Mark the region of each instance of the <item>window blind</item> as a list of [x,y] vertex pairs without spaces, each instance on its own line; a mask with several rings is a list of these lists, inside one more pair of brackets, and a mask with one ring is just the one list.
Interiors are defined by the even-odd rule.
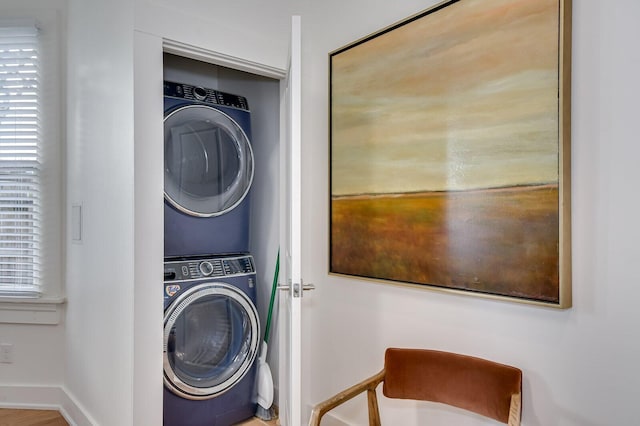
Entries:
[[41,293],[40,272],[40,220],[40,152],[41,148],[39,82],[38,31],[35,26],[0,26],[0,296],[36,297]]

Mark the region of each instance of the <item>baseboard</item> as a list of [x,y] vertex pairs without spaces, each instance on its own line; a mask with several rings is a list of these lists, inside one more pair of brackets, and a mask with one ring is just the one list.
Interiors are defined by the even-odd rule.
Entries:
[[340,417],[335,416],[331,413],[327,413],[323,416],[322,421],[322,425],[325,426],[350,426],[350,423],[348,423],[339,418]]
[[60,387],[52,386],[6,386],[0,386],[0,407],[7,408],[44,409],[59,409],[62,391]]
[[64,387],[50,386],[5,386],[0,386],[0,408],[7,408],[32,409],[39,409],[58,410],[70,426],[92,426],[97,424],[86,412],[82,407]]
[[63,387],[61,389],[63,396],[61,403],[60,410],[61,414],[65,417],[70,426],[94,426],[98,424],[87,412],[71,393]]
[[[327,412],[322,418],[322,426],[351,426],[351,424],[334,415],[334,412]],[[309,417],[314,406],[309,405],[307,408],[307,413]]]

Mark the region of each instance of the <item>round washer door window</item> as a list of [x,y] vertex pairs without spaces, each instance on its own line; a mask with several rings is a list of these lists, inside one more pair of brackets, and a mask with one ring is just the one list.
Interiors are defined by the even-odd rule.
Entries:
[[214,108],[201,105],[189,105],[177,109],[168,114],[164,120],[164,186],[165,198],[177,209],[192,216],[209,217],[223,214],[237,206],[246,196],[251,186],[254,172],[253,152],[248,138],[240,126],[226,114]]
[[257,354],[259,339],[259,321],[256,307],[245,294],[236,288],[224,283],[208,283],[193,287],[173,302],[165,312],[164,325],[164,341],[163,364],[165,385],[173,392],[182,397],[196,400],[212,398],[228,390],[241,380],[251,368]]

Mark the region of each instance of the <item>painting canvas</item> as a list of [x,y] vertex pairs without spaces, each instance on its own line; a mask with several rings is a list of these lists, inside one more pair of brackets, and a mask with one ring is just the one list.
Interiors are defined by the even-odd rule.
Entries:
[[570,306],[570,132],[570,2],[566,0],[459,0],[445,2],[330,53],[330,273],[508,299],[565,308]]

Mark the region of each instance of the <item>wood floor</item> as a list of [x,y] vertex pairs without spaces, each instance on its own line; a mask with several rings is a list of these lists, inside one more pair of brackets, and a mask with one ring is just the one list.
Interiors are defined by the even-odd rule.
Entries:
[[[68,426],[68,424],[64,419],[57,411],[47,410],[33,410],[11,409],[0,409],[0,426]],[[255,418],[242,423],[237,426],[279,426],[277,419],[267,422]]]
[[254,418],[242,423],[236,426],[280,426],[278,419],[276,419],[266,422],[262,420],[257,418]]
[[64,419],[57,411],[49,410],[29,410],[7,409],[0,409],[0,426],[68,426],[68,423]]

